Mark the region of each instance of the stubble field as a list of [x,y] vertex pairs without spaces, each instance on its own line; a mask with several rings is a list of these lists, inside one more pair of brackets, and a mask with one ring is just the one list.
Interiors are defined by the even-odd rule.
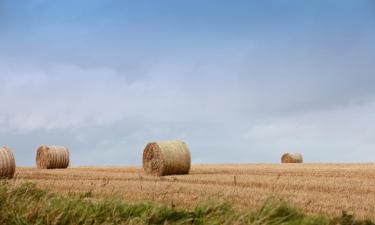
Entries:
[[34,182],[40,187],[64,194],[81,194],[96,198],[116,197],[128,202],[137,202],[152,201],[179,208],[192,209],[197,203],[210,201],[217,202],[229,202],[239,210],[246,210],[250,208],[259,207],[268,197],[280,198],[289,202],[309,213],[323,213],[331,215],[339,215],[344,211],[354,213],[357,217],[375,219],[375,164],[243,164],[241,165],[193,165],[189,175],[180,175],[161,177],[146,176],[141,167],[84,167],[54,170],[40,170],[33,168],[17,168],[15,183]]

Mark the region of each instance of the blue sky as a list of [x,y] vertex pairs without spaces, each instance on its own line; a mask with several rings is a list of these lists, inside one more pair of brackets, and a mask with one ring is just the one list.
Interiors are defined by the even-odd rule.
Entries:
[[0,0],[0,100],[2,107],[0,111],[0,144],[13,147],[18,165],[34,165],[35,148],[41,143],[68,146],[72,153],[72,165],[140,165],[143,148],[149,140],[183,139],[190,145],[194,163],[227,163],[278,162],[282,151],[301,152],[307,162],[370,162],[375,160],[375,74],[375,3],[371,1],[151,1],[14,1]]

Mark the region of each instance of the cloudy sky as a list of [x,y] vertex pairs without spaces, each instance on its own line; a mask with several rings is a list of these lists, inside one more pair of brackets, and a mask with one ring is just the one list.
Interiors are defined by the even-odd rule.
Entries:
[[172,0],[148,1],[74,1],[35,0],[23,1],[0,0],[0,145],[9,145],[14,151],[19,166],[35,165],[35,149],[39,144],[62,145],[70,147],[72,165],[141,165],[142,151],[147,142],[154,140],[183,139],[187,142],[191,150],[194,163],[278,163],[282,152],[302,152],[306,162],[375,162],[375,3],[371,1],[241,1],[199,0],[179,1]]

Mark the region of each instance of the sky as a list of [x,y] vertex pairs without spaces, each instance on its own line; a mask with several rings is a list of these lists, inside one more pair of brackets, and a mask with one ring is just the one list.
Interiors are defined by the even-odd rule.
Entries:
[[150,141],[181,139],[187,143],[191,151],[193,163],[278,163],[283,152],[301,152],[306,162],[375,162],[375,1],[322,1],[285,1],[199,0],[179,1],[172,0],[102,1],[96,0],[76,1],[34,0],[22,1],[0,0],[0,144],[12,147],[18,166],[34,166],[36,148],[41,144],[67,146],[71,151],[71,166],[100,165],[141,165],[143,148]]

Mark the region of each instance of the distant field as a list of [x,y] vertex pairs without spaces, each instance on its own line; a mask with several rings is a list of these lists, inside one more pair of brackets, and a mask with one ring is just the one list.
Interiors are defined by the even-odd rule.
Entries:
[[251,164],[245,165],[193,165],[190,175],[185,175],[161,177],[154,177],[145,175],[140,167],[87,167],[56,170],[40,170],[33,168],[17,168],[15,183],[21,183],[27,181],[36,182],[39,187],[64,194],[75,193],[84,193],[89,194],[96,198],[102,198],[115,195],[127,202],[135,202],[154,201],[179,208],[190,209],[194,208],[197,203],[212,200],[216,202],[230,202],[239,210],[245,210],[249,208],[258,207],[268,198],[272,196],[286,200],[310,213],[327,213],[333,215],[339,215],[344,210],[361,218],[367,217],[375,220],[375,164]]

